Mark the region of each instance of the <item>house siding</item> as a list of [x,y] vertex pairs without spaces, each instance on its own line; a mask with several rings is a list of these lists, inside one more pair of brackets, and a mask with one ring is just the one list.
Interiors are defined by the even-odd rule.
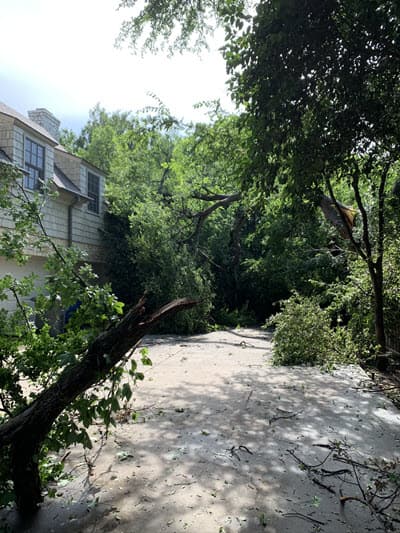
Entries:
[[[61,189],[57,190],[58,197],[49,196],[43,204],[43,220],[46,231],[56,244],[67,247],[69,243],[69,207],[72,206],[70,212],[72,216],[72,244],[87,253],[87,260],[91,262],[102,262],[104,256],[102,244],[102,236],[100,231],[103,227],[104,207],[103,199],[104,195],[104,177],[99,170],[61,148],[54,147],[54,139],[50,138],[46,140],[43,129],[35,130],[31,123],[23,124],[23,117],[16,120],[8,113],[0,113],[0,146],[4,151],[17,166],[23,168],[25,164],[24,151],[26,137],[45,148],[44,179],[46,183],[53,183],[54,165],[58,166],[75,186],[80,190],[80,194]],[[100,177],[100,210],[99,214],[88,211],[86,196],[88,184],[88,170]],[[8,231],[13,229],[13,221],[0,210],[0,231]],[[35,256],[42,257],[46,255],[47,251],[30,249],[26,251]]]
[[[29,262],[23,265],[19,265],[12,261],[8,261],[4,258],[0,256],[0,277],[4,277],[5,275],[10,274],[18,280],[33,273],[36,277],[37,285],[42,285],[45,283],[46,275],[45,265],[46,257],[35,256],[30,258]],[[15,311],[15,303],[12,297],[8,300],[1,301],[1,308],[10,311]],[[25,302],[33,306],[34,302],[31,297],[21,299]]]
[[43,208],[43,222],[49,237],[57,239],[66,247],[68,243],[68,204],[58,199],[51,198],[47,200]]
[[81,177],[80,168],[81,164],[80,159],[72,155],[56,149],[55,152],[55,163],[76,186],[83,192],[85,192],[85,190],[81,188]]
[[9,158],[15,161],[14,156],[14,138],[13,121],[10,117],[0,115],[0,145]]

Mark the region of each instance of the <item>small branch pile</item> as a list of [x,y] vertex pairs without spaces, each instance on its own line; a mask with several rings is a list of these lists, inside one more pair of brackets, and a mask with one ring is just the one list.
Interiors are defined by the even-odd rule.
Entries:
[[[382,459],[370,458],[363,462],[356,461],[351,457],[348,445],[340,441],[336,441],[328,444],[317,444],[313,445],[327,450],[325,457],[315,465],[308,464],[298,457],[293,450],[287,450],[299,465],[302,470],[306,471],[311,481],[332,494],[337,495],[341,506],[343,506],[348,502],[355,501],[367,507],[371,513],[387,532],[396,531],[400,523],[400,458],[389,461]],[[344,465],[344,468],[334,469],[327,469],[326,465],[328,461],[335,461]],[[328,482],[329,478],[341,481],[341,488],[337,489],[334,484]],[[349,492],[343,490],[344,485]]]

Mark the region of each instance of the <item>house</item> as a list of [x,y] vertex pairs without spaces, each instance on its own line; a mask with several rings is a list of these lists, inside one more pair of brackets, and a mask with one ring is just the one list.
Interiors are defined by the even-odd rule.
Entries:
[[[86,161],[70,153],[58,143],[60,121],[44,108],[29,111],[27,117],[0,102],[0,161],[6,162],[24,170],[23,179],[23,186],[26,191],[40,191],[45,183],[58,194],[46,196],[43,206],[43,219],[46,232],[55,244],[64,247],[74,245],[86,253],[88,262],[92,263],[95,271],[102,273],[104,261],[101,230],[103,226],[104,210],[104,186],[105,176],[100,170]],[[46,250],[30,249],[26,251],[31,257],[26,265],[19,266],[0,257],[0,277],[11,272],[17,279],[33,271],[43,281],[46,274],[44,267],[47,254]],[[0,210],[0,231],[12,231],[13,225],[11,220]]]

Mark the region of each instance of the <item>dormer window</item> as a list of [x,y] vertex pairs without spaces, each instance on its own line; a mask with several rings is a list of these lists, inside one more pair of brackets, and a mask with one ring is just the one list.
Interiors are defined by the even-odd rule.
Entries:
[[25,168],[27,172],[24,177],[24,187],[31,190],[39,190],[41,186],[41,183],[44,179],[44,147],[40,145],[28,138],[25,138]]
[[100,197],[100,180],[98,176],[88,172],[88,192],[87,194],[90,199],[88,206],[88,210],[94,213],[99,214]]

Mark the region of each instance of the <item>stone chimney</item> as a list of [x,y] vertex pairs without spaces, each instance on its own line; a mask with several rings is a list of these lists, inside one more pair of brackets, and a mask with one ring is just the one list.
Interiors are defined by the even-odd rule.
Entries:
[[34,110],[28,111],[28,115],[31,120],[46,130],[51,136],[57,140],[59,140],[59,133],[60,121],[51,113],[47,109],[43,108],[38,108]]

